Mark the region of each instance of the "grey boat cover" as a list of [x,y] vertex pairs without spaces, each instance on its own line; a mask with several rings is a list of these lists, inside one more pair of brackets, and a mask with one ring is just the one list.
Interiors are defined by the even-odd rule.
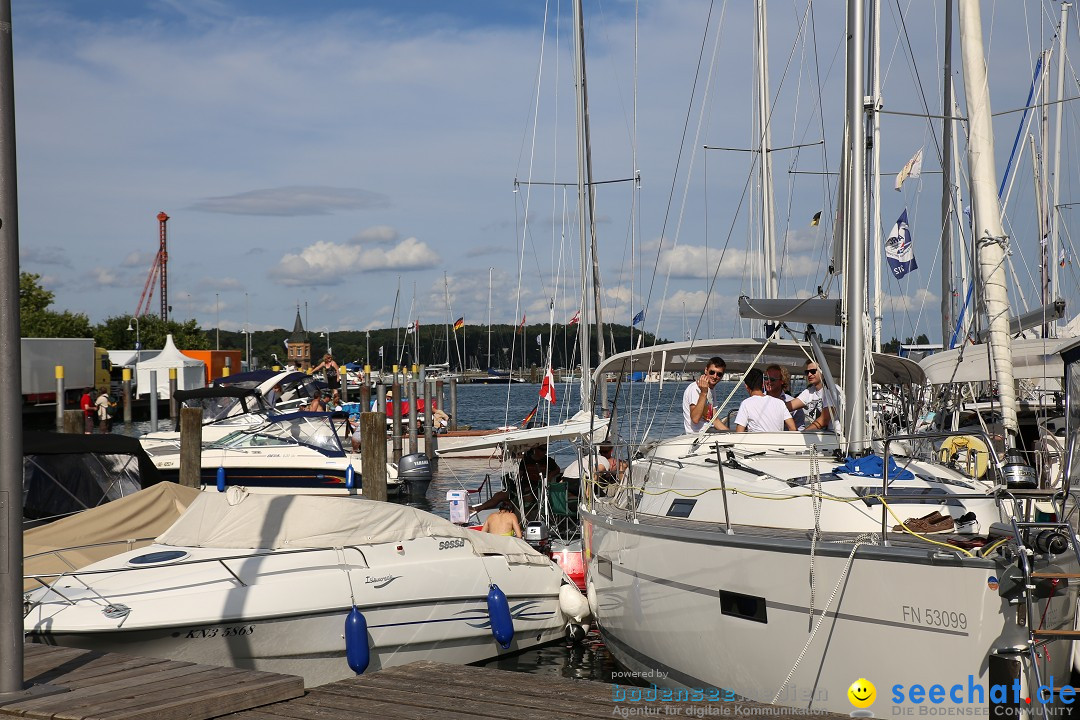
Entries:
[[290,549],[356,546],[400,542],[422,537],[461,538],[468,542],[476,555],[502,555],[511,564],[543,565],[552,562],[521,539],[468,530],[430,513],[407,506],[352,497],[251,494],[234,485],[225,493],[203,492],[174,524],[155,540],[160,544],[182,547],[244,549]]

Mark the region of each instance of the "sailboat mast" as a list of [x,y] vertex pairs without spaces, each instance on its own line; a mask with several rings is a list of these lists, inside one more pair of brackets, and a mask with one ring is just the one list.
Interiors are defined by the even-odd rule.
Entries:
[[865,180],[864,68],[864,14],[862,1],[855,0],[848,3],[847,22],[848,39],[847,50],[847,69],[846,124],[848,131],[848,189],[845,213],[845,232],[847,261],[844,266],[847,328],[844,343],[844,428],[850,452],[859,452],[868,446],[865,415],[869,385],[865,376],[866,358],[866,335],[865,324],[867,283],[864,200]]
[[487,362],[486,367],[491,369],[491,314],[492,304],[491,300],[492,292],[492,274],[493,268],[489,266],[489,289],[488,306],[487,329]]
[[943,136],[942,146],[941,249],[941,308],[942,346],[947,350],[955,322],[956,313],[953,287],[954,281],[952,202],[953,196],[952,151],[954,127],[953,113],[952,58],[953,18],[953,0],[945,0],[945,40],[943,78]]
[[871,311],[872,317],[872,325],[873,351],[881,352],[882,305],[881,218],[880,148],[881,120],[880,110],[882,106],[880,75],[880,0],[872,0],[870,69],[871,83],[871,129],[872,145],[871,152],[872,174],[869,187],[872,197],[872,219],[869,236],[873,246],[872,274],[874,291]]
[[991,355],[996,376],[1007,448],[1014,448],[1018,430],[1014,376],[1011,357],[1011,339],[1009,331],[1009,310],[1004,263],[1004,247],[1006,240],[1001,223],[1001,211],[997,193],[993,135],[979,0],[959,0],[959,9],[965,88],[968,105],[969,128],[968,159],[974,222],[974,241],[979,250],[977,259],[989,332]]
[[[1061,20],[1058,32],[1059,36],[1058,69],[1056,96],[1054,152],[1051,193],[1047,201],[1050,211],[1051,224],[1049,253],[1051,266],[1050,289],[1050,302],[1061,295],[1058,283],[1059,231],[1060,217],[1059,210],[1060,202],[1059,197],[1061,154],[1062,120],[1064,101],[1065,70],[1067,61],[1067,17],[1071,3],[1063,2],[1061,6]],[[1055,330],[1055,325],[1051,324],[1051,329]],[[1056,329],[1052,334],[1056,335]]]
[[765,291],[767,299],[776,299],[778,295],[778,282],[775,234],[775,204],[770,152],[771,144],[770,99],[767,56],[768,52],[766,5],[766,0],[756,0],[757,60],[756,64],[758,92],[758,113],[760,125],[760,175],[762,198],[762,236],[764,269],[767,276]]
[[[589,237],[587,233],[586,218],[589,202],[587,198],[586,166],[588,129],[584,77],[584,45],[583,12],[580,0],[574,0],[574,31],[573,36],[576,91],[577,164],[578,176],[578,213],[581,266],[581,307],[585,315],[579,325],[579,338],[581,350],[581,406],[583,410],[590,407],[592,391],[590,332],[588,317],[589,298],[586,265],[589,254]],[[603,332],[599,332],[601,344]]]

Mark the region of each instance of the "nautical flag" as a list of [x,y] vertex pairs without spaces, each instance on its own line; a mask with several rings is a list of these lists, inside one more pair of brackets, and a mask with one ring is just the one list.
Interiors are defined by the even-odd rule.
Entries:
[[411,334],[418,331],[419,327],[419,323],[417,319],[415,322],[411,324],[406,330],[406,334]]
[[464,325],[464,321],[463,316],[455,321],[453,328],[455,332],[460,329],[463,329]]
[[381,359],[382,358],[384,354],[384,351],[383,346],[380,346],[378,352],[378,353]]
[[580,310],[575,312],[573,317],[569,320],[568,325],[574,325],[580,323]]
[[632,321],[632,326],[636,325],[644,321],[645,317],[645,312],[643,309],[637,313],[634,317]]
[[526,316],[524,313],[521,322],[516,331],[518,333],[523,333],[525,328],[526,320]]
[[900,191],[904,181],[909,178],[920,178],[923,158],[923,148],[920,148],[910,160],[909,160],[898,174],[895,183],[895,190]]
[[539,405],[539,400],[534,407],[527,415],[523,420],[521,424],[522,429],[528,429],[532,427]]
[[542,345],[542,336],[543,335],[539,334],[536,337],[536,342],[538,346]]
[[286,351],[288,351],[289,345],[288,341],[286,338],[284,341],[284,345],[286,349]]
[[885,250],[887,259],[894,277],[899,279],[918,267],[913,250],[913,243],[908,222],[907,210],[905,209],[891,231],[885,242]]
[[1064,246],[1059,249],[1058,262],[1060,267],[1064,268],[1066,264],[1067,257],[1066,252]]
[[820,225],[820,219],[823,211],[819,211],[815,213],[813,217],[811,223],[811,227]]
[[546,371],[539,394],[541,399],[546,399],[549,403],[554,404],[556,401],[555,386],[555,380],[550,365]]

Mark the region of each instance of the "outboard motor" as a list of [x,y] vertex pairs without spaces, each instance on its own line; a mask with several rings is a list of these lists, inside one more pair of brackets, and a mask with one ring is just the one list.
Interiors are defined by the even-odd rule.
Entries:
[[540,521],[529,521],[526,526],[524,539],[527,543],[539,552],[546,555],[550,553],[551,545],[549,537],[548,526]]
[[422,500],[426,495],[433,476],[429,458],[423,453],[416,453],[402,456],[397,464],[398,476],[399,481],[407,492],[410,499],[417,500]]

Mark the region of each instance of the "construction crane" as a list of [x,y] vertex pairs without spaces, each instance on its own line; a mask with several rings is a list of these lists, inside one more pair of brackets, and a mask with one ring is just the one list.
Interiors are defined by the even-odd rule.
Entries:
[[159,248],[152,263],[150,270],[136,309],[135,317],[140,317],[149,313],[155,278],[160,277],[160,308],[162,321],[168,321],[167,282],[167,235],[166,226],[169,216],[163,211],[156,216],[159,222]]

